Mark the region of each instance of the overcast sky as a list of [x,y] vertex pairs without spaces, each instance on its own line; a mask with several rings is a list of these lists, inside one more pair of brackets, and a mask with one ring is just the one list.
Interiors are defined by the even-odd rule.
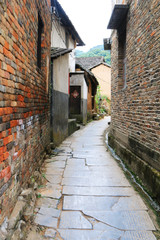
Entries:
[[103,38],[109,37],[110,35],[110,30],[107,30],[107,26],[111,13],[111,0],[101,0],[97,1],[93,0],[58,0],[64,10],[70,19],[72,23],[76,29],[84,43],[87,44],[85,48],[80,47],[77,49],[84,51],[86,51],[93,47],[97,45],[103,45]]

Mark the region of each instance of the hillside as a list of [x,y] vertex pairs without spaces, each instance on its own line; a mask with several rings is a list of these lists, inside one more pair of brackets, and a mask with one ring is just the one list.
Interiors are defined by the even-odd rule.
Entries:
[[92,48],[87,52],[79,51],[81,50],[76,50],[76,57],[89,57],[100,56],[104,56],[104,58],[107,64],[111,64],[111,58],[110,51],[108,50],[104,50],[104,49],[103,45],[100,45],[96,46]]

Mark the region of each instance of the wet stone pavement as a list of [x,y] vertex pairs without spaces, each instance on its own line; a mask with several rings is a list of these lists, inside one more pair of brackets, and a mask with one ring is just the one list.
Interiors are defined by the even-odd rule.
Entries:
[[60,150],[57,156],[53,156],[45,161],[45,176],[47,180],[46,186],[38,190],[39,198],[37,202],[35,219],[33,225],[42,230],[41,234],[33,230],[28,235],[28,240],[43,239],[86,240],[154,240],[156,239],[153,233],[156,230],[150,217],[146,206],[140,197],[130,184],[116,162],[106,150],[103,141],[103,135],[104,131],[108,125],[109,117],[100,121],[92,122],[82,129],[76,132],[65,140],[58,148]]

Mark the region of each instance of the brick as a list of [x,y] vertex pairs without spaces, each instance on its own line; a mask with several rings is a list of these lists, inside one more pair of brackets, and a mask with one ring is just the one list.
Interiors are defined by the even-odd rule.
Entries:
[[9,65],[7,65],[7,71],[12,74],[16,73],[15,72],[15,70]]
[[14,136],[10,135],[9,136],[4,138],[3,141],[4,145],[6,145],[11,142],[13,141],[13,137]]
[[9,152],[5,152],[3,155],[3,159],[6,160],[9,156]]
[[8,51],[9,49],[9,44],[6,40],[4,46]]
[[20,95],[19,94],[17,100],[23,102],[24,100],[24,96]]
[[[132,170],[140,179],[158,201],[160,204],[160,198],[159,191],[160,187],[159,178],[156,173],[160,171],[160,138],[159,132],[160,126],[158,120],[160,117],[160,94],[159,65],[160,67],[159,56],[160,42],[158,37],[160,33],[159,23],[157,21],[160,17],[160,5],[158,0],[153,1],[137,1],[136,8],[133,1],[128,0],[125,2],[130,4],[130,12],[126,19],[126,33],[117,35],[117,30],[114,30],[112,34],[112,48],[111,52],[112,66],[112,104],[111,125],[109,137],[109,144],[117,151],[120,156]],[[123,39],[125,39],[126,34],[126,55],[124,54],[125,46]],[[126,84],[123,74],[124,69],[126,72]],[[127,59],[125,67],[124,63],[125,57]],[[153,172],[151,173],[151,168],[153,168]],[[150,8],[150,12],[146,11]]]
[[13,112],[13,108],[9,107],[5,107],[7,108],[3,108],[3,113],[6,114],[12,114]]
[[17,126],[18,124],[17,120],[13,120],[11,121],[10,122],[10,126],[11,128]]
[[[19,193],[19,185],[23,188],[26,184],[35,168],[39,166],[42,158],[42,154],[49,143],[49,98],[46,92],[46,59],[50,57],[50,32],[51,28],[50,13],[46,0],[37,0],[37,2],[30,0],[23,0],[19,2],[15,0],[10,1],[6,0],[5,8],[0,9],[0,19],[1,23],[0,34],[0,172],[1,183],[0,190],[0,197],[2,196],[3,201],[1,209],[3,215],[7,217],[9,209],[13,209],[15,201]],[[43,18],[44,27],[42,37],[42,67],[38,73],[37,62],[37,51],[38,15],[38,10]],[[9,161],[17,161],[12,165],[13,173],[20,177],[11,185],[12,180],[11,171],[6,167]],[[30,9],[35,9],[35,11],[30,11]],[[45,129],[41,132],[40,128]],[[8,192],[10,198],[8,200]],[[34,135],[34,141],[32,140]],[[44,143],[42,147],[42,142]]]
[[7,167],[0,172],[0,179],[2,179],[10,173],[11,169],[11,167],[9,166]]
[[0,115],[1,117],[4,113],[4,109],[2,108],[0,108]]
[[6,183],[10,180],[11,176],[11,172],[9,172],[4,178],[4,182]]

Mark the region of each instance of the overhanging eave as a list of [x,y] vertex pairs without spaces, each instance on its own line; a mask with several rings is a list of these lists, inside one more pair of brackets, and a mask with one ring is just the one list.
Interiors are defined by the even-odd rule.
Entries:
[[127,15],[129,9],[129,5],[123,4],[115,4],[110,20],[107,28],[110,29],[119,29],[121,25],[125,19]]

